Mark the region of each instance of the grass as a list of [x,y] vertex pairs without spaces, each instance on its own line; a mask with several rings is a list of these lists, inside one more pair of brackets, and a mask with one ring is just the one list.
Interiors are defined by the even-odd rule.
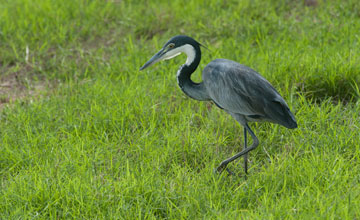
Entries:
[[[359,219],[360,202],[359,91],[359,6],[356,1],[318,1],[317,6],[306,6],[303,1],[170,1],[96,1],[14,0],[0,2],[0,84],[10,77],[18,81],[0,97],[5,103],[0,112],[0,219],[201,219]],[[242,159],[228,166],[240,176],[214,175],[213,170],[222,160],[242,149],[242,129],[230,116],[210,103],[194,101],[184,95],[176,84],[175,74],[178,67],[185,60],[184,56],[156,65],[144,72],[137,71],[170,37],[178,34],[186,34],[195,38],[210,49],[204,51],[200,69],[213,59],[222,57],[235,60],[256,69],[273,84],[287,101],[297,118],[299,129],[291,130],[272,124],[251,124],[260,141],[260,146],[250,154],[250,174],[246,180],[243,175]],[[20,89],[28,91],[27,95],[15,96]],[[198,82],[201,78],[198,69],[193,78]]]

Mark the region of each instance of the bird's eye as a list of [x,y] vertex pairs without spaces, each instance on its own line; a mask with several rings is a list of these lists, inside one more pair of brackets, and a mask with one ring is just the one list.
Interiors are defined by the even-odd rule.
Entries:
[[175,44],[174,43],[170,43],[172,44],[169,44],[169,48],[174,48]]

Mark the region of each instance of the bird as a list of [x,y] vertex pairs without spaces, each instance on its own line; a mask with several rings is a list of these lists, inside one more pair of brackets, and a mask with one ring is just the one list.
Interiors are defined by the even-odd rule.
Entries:
[[[262,76],[257,72],[251,68],[234,61],[226,59],[216,59],[207,64],[202,72],[202,82],[198,83],[192,81],[191,76],[197,68],[201,59],[201,46],[204,46],[191,37],[184,35],[179,35],[173,37],[165,43],[163,47],[140,68],[140,71],[162,60],[172,59],[184,52],[187,56],[185,64],[181,65],[177,72],[177,82],[181,90],[188,96],[193,99],[201,101],[211,101],[218,107],[232,116],[244,129],[244,149],[233,156],[222,161],[214,171],[221,174],[226,169],[230,174],[234,174],[226,167],[229,163],[242,156],[244,157],[244,168],[245,174],[248,174],[247,154],[259,145],[259,140],[248,124],[250,122],[269,122],[281,125],[287,128],[293,129],[298,127],[295,117],[284,100],[276,89]],[[249,133],[253,141],[251,146],[247,147],[247,133]]]

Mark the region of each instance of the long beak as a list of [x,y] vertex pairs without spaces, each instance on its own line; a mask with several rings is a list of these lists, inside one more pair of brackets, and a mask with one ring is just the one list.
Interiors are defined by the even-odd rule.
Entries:
[[164,53],[164,49],[162,49],[157,53],[148,61],[140,68],[140,71],[158,62],[162,60],[163,59],[161,59]]

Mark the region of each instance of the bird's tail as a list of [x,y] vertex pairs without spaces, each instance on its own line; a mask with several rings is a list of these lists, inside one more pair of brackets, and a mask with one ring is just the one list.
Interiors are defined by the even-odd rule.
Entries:
[[296,120],[292,112],[288,109],[287,110],[287,114],[288,116],[286,125],[283,125],[286,127],[290,129],[293,129],[298,127]]
[[295,117],[289,108],[284,100],[274,100],[272,103],[271,107],[270,109],[269,107],[267,112],[269,115],[274,121],[275,122],[286,127],[286,128],[293,129],[298,127]]

